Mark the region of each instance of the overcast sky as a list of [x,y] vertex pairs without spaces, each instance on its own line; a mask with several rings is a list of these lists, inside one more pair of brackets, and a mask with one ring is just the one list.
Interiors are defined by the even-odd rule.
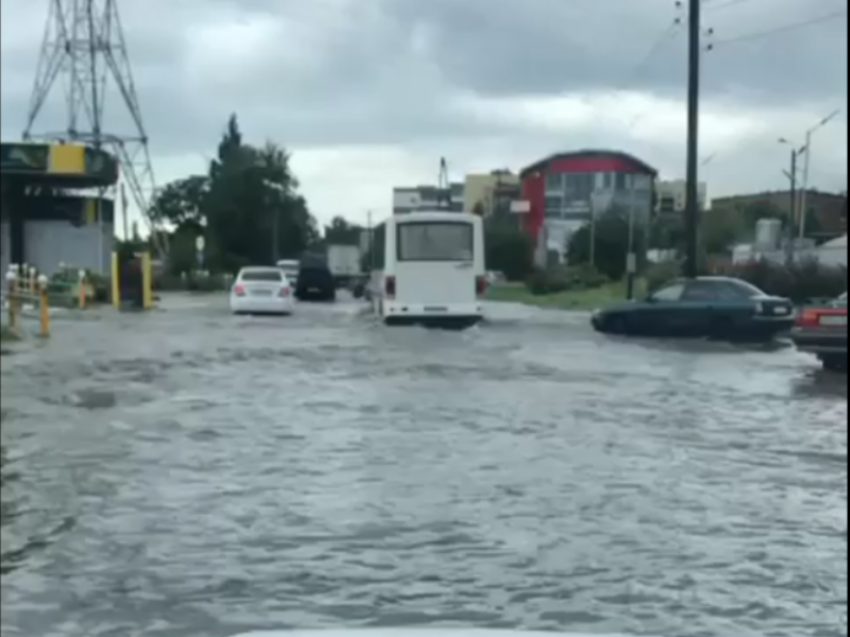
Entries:
[[[684,176],[686,33],[673,22],[687,15],[669,0],[154,0],[118,0],[158,184],[204,170],[231,111],[237,113],[248,142],[272,140],[287,147],[311,209],[322,222],[337,214],[363,222],[369,209],[379,218],[390,213],[392,186],[437,182],[439,158],[445,155],[453,180],[467,173],[506,167],[515,171],[551,153],[590,147],[629,151],[658,168],[668,179]],[[810,182],[821,189],[844,190],[847,178],[847,13],[847,0],[703,0],[706,41],[716,46],[704,55],[700,156],[710,160],[701,171],[711,196],[784,188],[790,149],[777,143],[780,136],[802,141],[807,130],[836,108],[842,113],[814,136]],[[2,138],[18,140],[24,127],[49,0],[2,0]],[[62,87],[58,83],[35,125],[36,133],[66,128]],[[107,128],[116,133],[134,132],[121,101],[114,90],[109,94]]]

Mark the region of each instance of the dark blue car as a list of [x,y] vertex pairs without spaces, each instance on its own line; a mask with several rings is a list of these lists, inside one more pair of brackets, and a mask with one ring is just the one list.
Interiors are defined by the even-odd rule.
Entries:
[[631,336],[711,338],[721,340],[749,340],[766,341],[790,330],[794,325],[795,307],[788,299],[770,296],[749,283],[738,279],[725,277],[699,277],[694,279],[675,280],[656,291],[643,300],[626,303],[595,311],[591,319],[593,327],[599,332]]

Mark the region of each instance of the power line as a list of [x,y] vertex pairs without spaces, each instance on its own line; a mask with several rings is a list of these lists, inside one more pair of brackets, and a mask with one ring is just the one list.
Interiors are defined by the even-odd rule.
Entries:
[[705,8],[705,12],[711,11],[715,11],[723,9],[728,8],[752,1],[753,0],[728,0],[715,4],[708,4]]
[[[675,37],[681,26],[682,20],[681,16],[676,16],[673,20],[659,35],[652,43],[644,56],[623,75],[621,81],[616,85],[606,91],[602,91],[603,96],[610,95],[613,99],[625,92],[630,84],[639,77],[658,52],[667,42]],[[586,95],[582,95],[581,101],[592,106],[593,97]],[[679,9],[679,2],[675,5]]]
[[794,30],[829,21],[835,18],[848,15],[848,9],[843,9],[822,16],[762,31],[716,41],[712,44],[712,48],[717,46],[765,38],[776,34],[783,33]]

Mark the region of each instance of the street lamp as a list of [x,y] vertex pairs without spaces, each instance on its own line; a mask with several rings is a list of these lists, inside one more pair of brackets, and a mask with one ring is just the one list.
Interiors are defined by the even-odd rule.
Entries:
[[801,217],[799,231],[801,240],[805,236],[806,218],[806,202],[808,185],[811,150],[811,141],[813,133],[820,129],[832,120],[841,112],[839,108],[831,113],[820,121],[806,132],[805,143],[806,155],[804,159],[803,180],[800,196],[800,201]]

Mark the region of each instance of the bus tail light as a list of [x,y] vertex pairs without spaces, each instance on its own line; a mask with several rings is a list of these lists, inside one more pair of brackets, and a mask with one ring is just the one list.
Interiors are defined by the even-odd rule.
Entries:
[[394,298],[396,295],[396,280],[394,276],[386,276],[384,280],[384,292],[386,297],[390,299]]
[[488,284],[487,280],[485,276],[477,276],[475,284],[476,294],[479,296],[485,295],[488,289]]

